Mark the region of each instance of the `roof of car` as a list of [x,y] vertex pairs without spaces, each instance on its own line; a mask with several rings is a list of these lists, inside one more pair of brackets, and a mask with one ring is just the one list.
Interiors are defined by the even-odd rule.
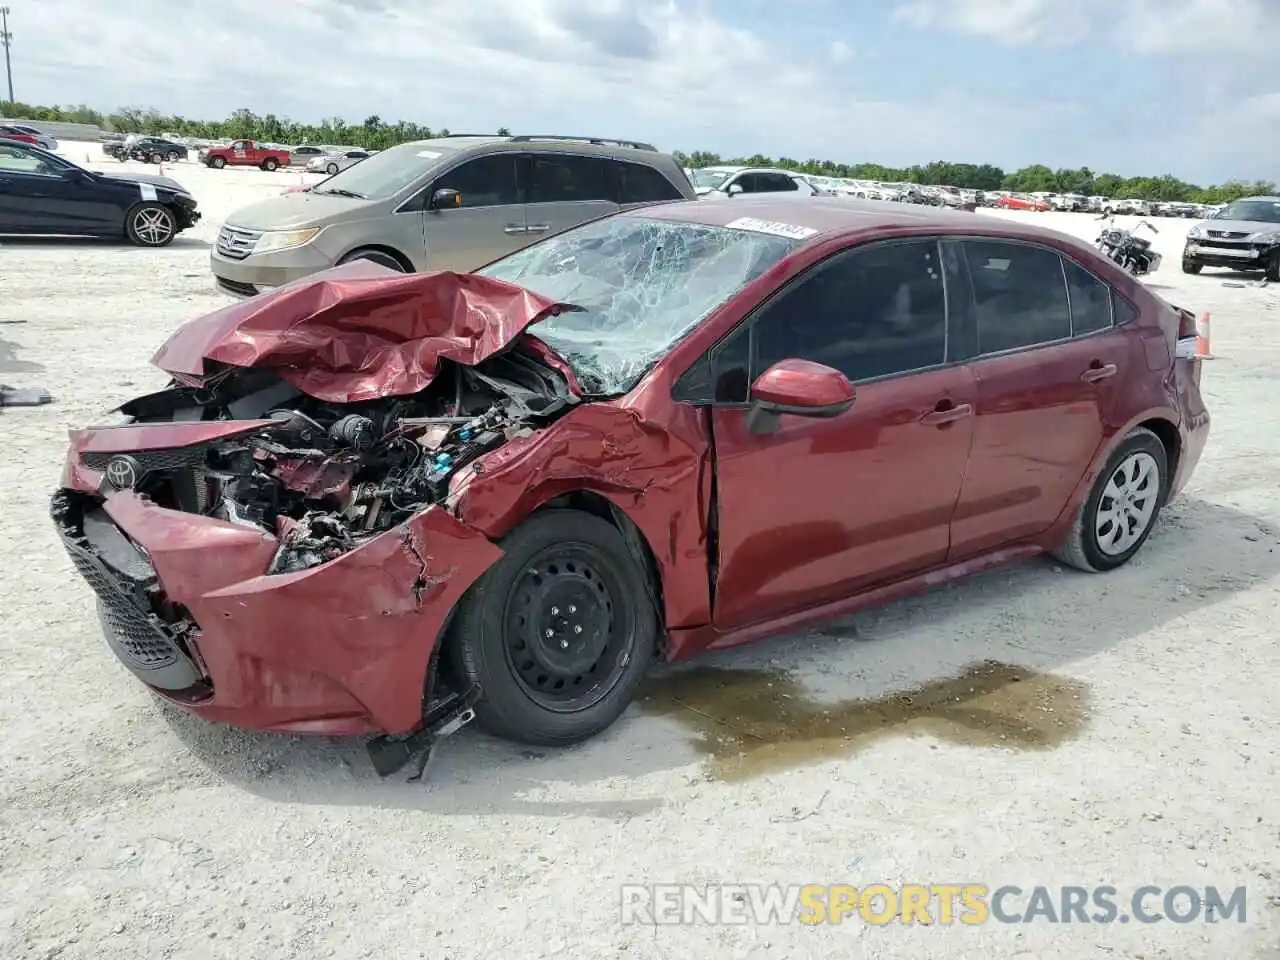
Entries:
[[872,229],[899,227],[934,228],[942,231],[981,228],[988,230],[995,228],[1024,236],[1048,236],[1052,232],[1032,225],[981,214],[907,204],[857,200],[848,198],[797,197],[773,195],[737,196],[727,202],[713,202],[705,200],[679,201],[638,210],[634,215],[714,226],[727,226],[739,219],[748,218],[815,230],[814,238],[833,233],[849,233]]

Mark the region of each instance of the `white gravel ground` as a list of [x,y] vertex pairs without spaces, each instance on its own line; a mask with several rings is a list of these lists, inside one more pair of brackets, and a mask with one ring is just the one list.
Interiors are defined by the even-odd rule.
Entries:
[[[1280,956],[1280,809],[1276,752],[1280,549],[1280,428],[1280,294],[1216,271],[1184,277],[1176,260],[1188,221],[1158,221],[1165,266],[1152,280],[1169,299],[1212,314],[1214,360],[1204,370],[1213,434],[1196,476],[1133,564],[1096,578],[1035,561],[854,618],[838,627],[707,659],[704,666],[771,669],[773,680],[732,680],[754,728],[745,762],[706,757],[698,713],[635,710],[605,736],[582,748],[542,756],[465,732],[443,746],[424,786],[375,778],[358,743],[249,736],[193,721],[159,706],[114,659],[99,636],[87,587],[75,576],[49,525],[45,508],[63,456],[65,431],[163,380],[147,359],[178,322],[227,302],[211,285],[207,249],[226,213],[299,180],[297,173],[205,169],[189,162],[167,170],[195,191],[206,219],[164,251],[72,243],[0,244],[0,382],[50,388],[57,402],[47,408],[0,411],[0,548],[4,561],[0,642],[0,958],[535,958],[1007,958],[1158,958],[1232,960]],[[622,925],[620,885],[671,882],[1115,885],[1122,901],[1140,885],[1248,888],[1246,923],[900,925]],[[931,714],[919,687],[988,657],[1026,669],[1026,680],[975,701],[987,714]],[[695,710],[713,714],[726,699],[702,673],[680,695]],[[1095,224],[1085,215],[1013,213],[1092,239]],[[63,151],[80,162],[99,148],[70,144]],[[804,720],[808,697],[832,713]],[[889,696],[879,712],[848,701]]]

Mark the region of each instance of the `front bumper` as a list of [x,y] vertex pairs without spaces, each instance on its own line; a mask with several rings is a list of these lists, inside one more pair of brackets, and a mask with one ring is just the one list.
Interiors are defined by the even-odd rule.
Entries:
[[1185,262],[1191,262],[1206,266],[1235,268],[1242,271],[1263,270],[1274,253],[1280,249],[1280,244],[1270,243],[1250,243],[1246,241],[1188,238],[1182,255]]
[[311,243],[302,246],[263,254],[251,254],[243,259],[233,259],[222,254],[215,246],[210,255],[211,269],[219,289],[234,296],[247,297],[306,277],[335,266],[330,257]]
[[67,474],[80,489],[61,489],[54,495],[52,513],[56,528],[77,569],[97,595],[101,622],[111,649],[129,670],[156,693],[202,718],[260,731],[337,735],[410,733],[421,722],[430,659],[453,609],[466,590],[502,554],[498,547],[436,506],[336,559],[305,571],[280,575],[264,574],[279,542],[270,533],[204,516],[166,509],[125,489],[102,498],[84,491],[95,475],[80,462]]

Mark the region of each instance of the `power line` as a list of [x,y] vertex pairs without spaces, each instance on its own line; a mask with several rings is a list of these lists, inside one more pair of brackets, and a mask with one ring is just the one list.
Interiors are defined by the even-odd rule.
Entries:
[[3,44],[4,49],[6,73],[8,86],[8,99],[11,103],[15,101],[13,85],[10,52],[10,48],[13,34],[8,30],[7,18],[11,11],[8,6],[2,6],[0,10],[0,40]]

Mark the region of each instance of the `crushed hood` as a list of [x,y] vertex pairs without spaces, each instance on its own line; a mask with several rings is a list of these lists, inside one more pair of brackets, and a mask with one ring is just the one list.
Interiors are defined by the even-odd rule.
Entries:
[[502,351],[517,339],[526,328],[554,312],[578,308],[544,298],[521,287],[480,275],[448,272],[405,274],[365,261],[354,261],[199,317],[180,327],[153,357],[153,363],[180,381],[196,386],[215,371],[210,364],[270,369],[301,392],[328,402],[345,403],[418,393],[435,378],[441,358],[470,367]]

